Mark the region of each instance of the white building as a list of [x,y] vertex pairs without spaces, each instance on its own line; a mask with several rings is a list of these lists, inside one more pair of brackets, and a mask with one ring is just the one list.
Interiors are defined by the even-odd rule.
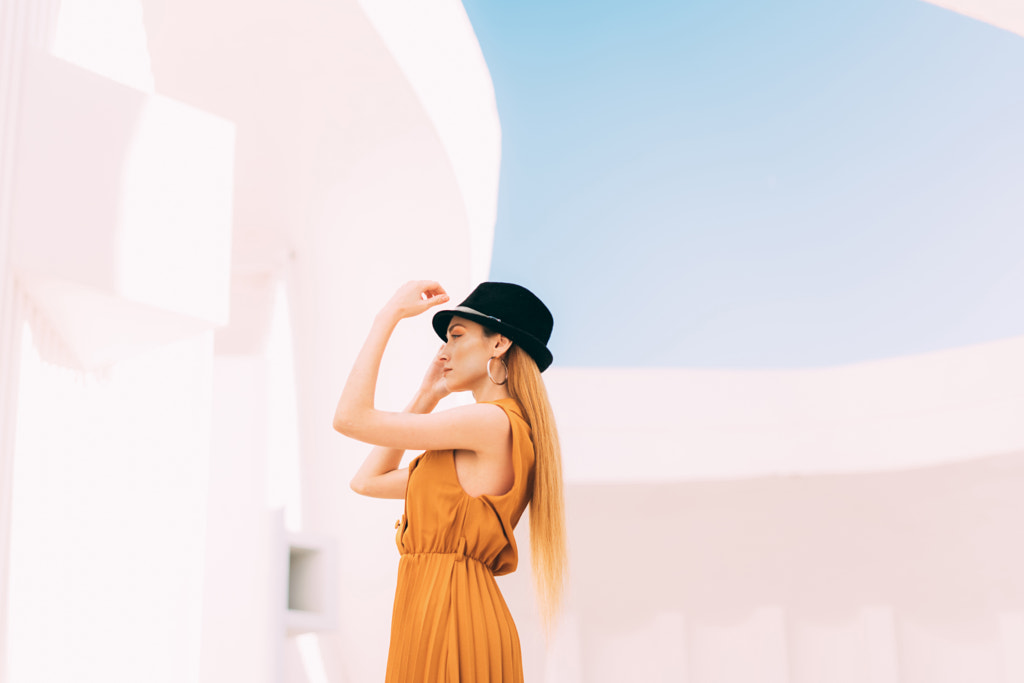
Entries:
[[[365,449],[333,432],[329,423],[341,385],[374,312],[399,283],[416,276],[440,279],[458,300],[488,272],[498,187],[500,128],[489,74],[461,3],[101,0],[4,0],[0,14],[0,566],[0,672],[9,683],[36,681],[376,681],[383,677],[397,557],[392,530],[401,503],[359,498],[346,486]],[[854,682],[1024,681],[1024,341],[1010,339],[980,346],[822,370],[726,371],[553,368],[546,374],[565,443],[572,569],[567,609],[555,641],[546,649],[536,621],[526,556],[517,574],[500,580],[522,636],[528,681]],[[401,327],[384,367],[377,399],[382,406],[403,406],[437,342],[426,323]],[[957,11],[1024,34],[1024,11],[993,1],[946,3]]]

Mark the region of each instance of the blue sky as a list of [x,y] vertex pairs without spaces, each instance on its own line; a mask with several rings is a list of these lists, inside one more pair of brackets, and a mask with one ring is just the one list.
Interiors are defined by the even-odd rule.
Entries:
[[503,138],[501,180],[491,279],[524,283],[549,303],[557,321],[551,347],[558,365],[772,368],[828,366],[940,349],[1024,335],[1024,38],[922,2],[661,2],[627,3],[464,0],[495,85]]

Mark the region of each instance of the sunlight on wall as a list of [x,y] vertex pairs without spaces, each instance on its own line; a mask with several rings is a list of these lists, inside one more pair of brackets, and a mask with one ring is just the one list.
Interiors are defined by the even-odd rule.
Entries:
[[441,139],[459,185],[469,224],[470,261],[471,277],[476,282],[486,280],[490,267],[497,207],[497,193],[501,151],[501,133],[493,84],[476,36],[462,3],[457,0],[427,3],[405,0],[384,2],[360,0],[360,5],[409,79]]
[[171,100],[154,97],[146,99],[134,122],[135,127],[120,171],[121,187],[118,193],[117,286],[130,298],[173,311],[223,323],[227,321],[233,186],[234,131],[232,124]]
[[198,679],[206,495],[210,432],[212,333],[160,348],[93,374],[45,363],[39,350],[60,343],[38,319],[24,331],[12,505],[9,625],[10,683],[37,681],[172,682]]
[[316,634],[310,633],[297,636],[296,641],[306,676],[309,683],[329,683],[323,660],[318,638]]
[[147,37],[143,23],[142,6],[140,0],[62,0],[53,48],[54,55],[124,84],[146,92],[154,92],[154,83],[147,45]]
[[285,528],[290,531],[301,531],[301,494],[298,427],[291,323],[287,297],[286,283],[282,279],[276,286],[273,315],[267,348],[268,368],[268,474],[268,502],[271,509],[283,509]]

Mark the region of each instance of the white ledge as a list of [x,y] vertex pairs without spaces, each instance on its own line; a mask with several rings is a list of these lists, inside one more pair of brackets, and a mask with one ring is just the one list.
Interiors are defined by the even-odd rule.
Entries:
[[1024,450],[1024,336],[986,344],[914,356],[821,369],[745,371],[672,368],[554,368],[546,373],[563,443],[566,477],[569,482],[647,482],[893,470],[917,467]]

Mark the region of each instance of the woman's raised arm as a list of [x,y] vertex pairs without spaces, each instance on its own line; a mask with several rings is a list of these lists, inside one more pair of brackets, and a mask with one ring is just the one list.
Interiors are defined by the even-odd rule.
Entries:
[[[372,449],[350,482],[351,489],[362,495],[380,498],[404,498],[408,479],[408,467],[400,468],[405,449],[379,446]],[[431,413],[438,400],[420,390],[406,408],[405,413]]]
[[478,450],[493,446],[495,439],[507,435],[508,421],[502,409],[491,404],[473,404],[431,414],[401,413],[376,410],[374,402],[376,385],[383,352],[397,323],[404,318],[414,316],[448,300],[448,295],[436,281],[414,281],[402,286],[377,315],[347,380],[336,408],[333,424],[335,430],[352,438],[375,445],[395,449],[422,449],[427,450],[456,448]]

